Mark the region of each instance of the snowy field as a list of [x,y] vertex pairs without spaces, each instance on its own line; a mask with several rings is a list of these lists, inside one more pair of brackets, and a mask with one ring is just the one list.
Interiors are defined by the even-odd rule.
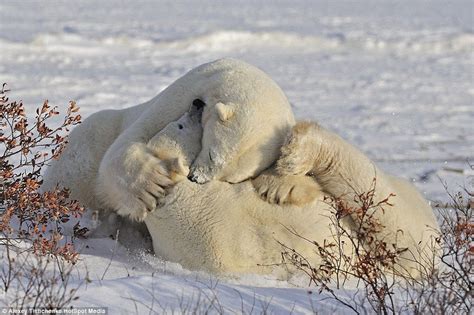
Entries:
[[[64,108],[69,100],[76,100],[84,118],[100,109],[126,107],[148,100],[194,66],[223,57],[232,57],[242,59],[263,69],[281,86],[289,98],[298,119],[312,119],[335,131],[364,151],[384,169],[412,181],[431,201],[446,200],[441,181],[447,181],[453,191],[466,184],[474,191],[474,174],[467,161],[474,162],[474,107],[473,62],[474,55],[473,6],[471,1],[271,1],[218,2],[214,1],[101,1],[0,1],[0,82],[8,82],[12,99],[22,99],[30,110],[47,100]],[[314,292],[310,295],[301,278],[281,283],[269,277],[246,276],[217,279],[209,275],[188,271],[148,254],[137,251],[130,252],[119,246],[111,259],[115,241],[108,239],[87,240],[88,248],[82,257],[81,268],[88,270],[92,282],[82,286],[75,306],[109,306],[109,314],[147,313],[152,305],[157,313],[183,310],[183,305],[207,304],[217,297],[219,304],[213,304],[212,312],[259,313],[263,310],[274,314],[319,312],[331,314],[335,305]],[[110,260],[111,266],[99,282]]]

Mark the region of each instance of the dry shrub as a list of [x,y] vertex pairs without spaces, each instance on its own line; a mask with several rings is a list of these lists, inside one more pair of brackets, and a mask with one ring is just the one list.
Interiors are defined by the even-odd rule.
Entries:
[[[319,293],[326,292],[335,300],[355,313],[397,314],[401,313],[424,314],[471,314],[473,291],[473,262],[474,246],[473,242],[474,224],[472,209],[473,195],[466,191],[454,194],[448,193],[452,203],[446,207],[439,209],[440,231],[431,248],[420,248],[418,253],[419,261],[413,262],[422,275],[418,277],[410,276],[400,263],[403,253],[408,249],[399,247],[396,241],[387,243],[381,236],[385,228],[374,215],[389,206],[392,195],[381,201],[374,201],[376,180],[368,192],[355,194],[354,200],[357,206],[351,207],[343,200],[327,196],[326,201],[331,207],[330,216],[332,223],[333,238],[320,243],[307,239],[296,231],[289,229],[290,232],[315,246],[315,253],[319,256],[320,264],[316,266],[311,265],[311,260],[283,244],[283,263],[292,265],[307,275],[310,281],[309,285],[314,285],[319,288]],[[353,296],[348,296],[346,291],[341,290],[349,280],[356,283],[358,288]]]
[[442,249],[434,263],[424,263],[424,277],[420,279],[408,279],[403,285],[404,299],[410,303],[407,309],[416,314],[471,314],[474,289],[473,285],[474,267],[473,261],[474,255],[474,219],[473,214],[474,194],[466,189],[453,193],[449,192],[446,185],[444,187],[450,201],[448,205],[436,205],[440,226],[440,234],[436,240]]
[[359,314],[361,306],[356,303],[351,303],[338,296],[337,289],[342,288],[349,279],[358,279],[365,289],[367,299],[374,312],[388,314],[394,307],[393,293],[394,279],[393,274],[386,272],[395,265],[397,260],[406,249],[398,247],[396,243],[387,243],[380,235],[385,227],[379,222],[377,213],[384,212],[386,207],[391,206],[390,201],[391,195],[381,201],[375,201],[375,194],[376,183],[375,178],[369,191],[354,194],[354,203],[358,206],[349,206],[349,203],[341,199],[332,197],[325,197],[325,201],[331,208],[329,216],[332,223],[331,227],[333,238],[321,243],[304,238],[295,231],[290,231],[294,234],[313,244],[321,262],[318,266],[312,266],[309,260],[294,250],[283,245],[285,249],[282,254],[283,259],[285,264],[291,264],[306,273],[310,279],[310,283],[319,287],[319,292],[327,292],[338,301],[355,312]]
[[[64,262],[74,264],[79,258],[71,240],[67,241],[64,236],[61,224],[68,222],[72,217],[79,217],[84,211],[78,202],[69,199],[69,190],[57,188],[52,191],[43,192],[39,190],[41,183],[41,170],[53,159],[57,159],[67,142],[66,138],[69,128],[80,123],[81,117],[75,102],[70,102],[67,112],[58,127],[49,126],[59,113],[56,107],[51,107],[46,100],[37,110],[32,123],[28,119],[23,102],[9,100],[5,83],[0,89],[0,234],[0,244],[4,246],[2,270],[1,279],[6,293],[13,283],[22,284],[26,275],[30,275],[29,280],[38,282],[30,284],[33,288],[47,288],[56,277],[46,277],[46,266],[50,266],[50,260],[54,259],[58,267]],[[34,256],[38,264],[29,264],[27,259],[20,263],[12,257],[24,255],[25,251]],[[44,303],[36,304],[37,301],[44,301],[46,289],[42,290],[34,305],[49,307],[54,304],[60,307],[61,303]],[[60,267],[60,277],[63,282],[67,280],[68,273]],[[25,299],[33,293],[24,291],[29,286],[20,285]],[[81,231],[85,228],[76,225],[74,230]],[[26,249],[21,247],[25,244],[30,244]]]
[[17,310],[33,309],[37,308],[48,309],[60,309],[66,307],[73,301],[79,299],[76,295],[78,287],[71,288],[70,281],[72,278],[73,265],[63,260],[59,261],[53,255],[45,256],[40,256],[36,255],[30,250],[17,250],[11,251],[6,255],[0,257],[2,262],[1,275],[2,285],[5,290],[4,301],[0,301],[7,306]]
[[51,107],[46,100],[41,107],[37,109],[35,119],[30,127],[23,103],[9,100],[7,96],[4,84],[0,91],[0,147],[2,151],[0,157],[0,191],[2,198],[1,205],[0,232],[4,238],[11,237],[33,241],[34,253],[59,255],[73,263],[77,258],[77,254],[73,252],[72,244],[59,245],[62,238],[60,223],[68,222],[71,216],[79,217],[84,209],[77,202],[68,199],[69,193],[67,189],[55,189],[54,191],[40,192],[39,188],[41,183],[41,171],[48,162],[59,156],[66,143],[66,138],[61,134],[69,131],[68,127],[79,124],[81,117],[77,112],[78,108],[74,102],[70,102],[68,110],[60,126],[52,129],[47,125],[53,117],[60,115],[55,106]]

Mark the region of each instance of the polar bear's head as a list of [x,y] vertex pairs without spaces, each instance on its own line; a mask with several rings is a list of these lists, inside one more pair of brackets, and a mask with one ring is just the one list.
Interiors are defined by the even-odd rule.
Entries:
[[171,179],[178,181],[185,178],[188,175],[191,164],[201,150],[202,125],[201,124],[202,108],[192,108],[190,112],[186,112],[182,117],[177,120],[170,123],[152,138],[148,143],[148,148],[153,151],[156,156],[166,163],[170,172]]
[[288,132],[294,124],[294,118],[288,100],[277,84],[270,77],[260,70],[250,65],[240,61],[231,59],[222,59],[206,66],[219,71],[209,71],[205,78],[208,83],[193,102],[204,106],[202,121],[203,131],[201,151],[191,167],[190,179],[199,183],[204,183],[212,179],[236,183],[254,177],[267,168],[278,158],[280,148],[283,143]]

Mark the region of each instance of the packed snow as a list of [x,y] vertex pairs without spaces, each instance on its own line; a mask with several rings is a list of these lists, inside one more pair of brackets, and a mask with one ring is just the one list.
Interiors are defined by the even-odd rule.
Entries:
[[[468,162],[474,163],[474,92],[473,77],[474,37],[471,1],[376,0],[350,1],[195,1],[104,1],[4,1],[0,3],[0,82],[8,82],[11,99],[22,99],[31,112],[46,99],[64,109],[69,100],[76,100],[84,118],[101,109],[127,107],[148,100],[194,66],[223,57],[240,58],[263,69],[282,87],[290,100],[297,118],[315,120],[338,133],[364,151],[385,170],[411,180],[433,202],[446,201],[442,181],[454,190],[464,186],[474,191],[474,173]],[[108,237],[81,241],[82,255],[78,270],[89,273],[90,282],[83,284],[80,276],[74,279],[74,286],[82,282],[75,306],[107,306],[110,314],[145,313],[152,309],[158,313],[180,312],[197,306],[200,312],[211,306],[210,312],[259,313],[263,311],[278,314],[332,313],[339,306],[308,286],[305,278],[278,281],[270,276],[232,276],[217,278],[206,273],[186,270],[175,264],[161,260],[146,250],[147,245],[137,244],[135,250],[117,243]]]

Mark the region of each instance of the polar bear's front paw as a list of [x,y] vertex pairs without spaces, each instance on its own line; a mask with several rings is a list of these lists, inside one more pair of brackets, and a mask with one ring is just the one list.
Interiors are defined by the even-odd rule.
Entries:
[[177,164],[161,160],[143,148],[138,146],[130,148],[125,154],[105,165],[101,168],[98,185],[98,194],[105,206],[111,208],[121,215],[126,216],[139,221],[144,219],[148,212],[154,211],[157,205],[157,201],[165,196],[166,192],[165,189],[173,185],[183,177],[176,176],[178,172],[173,165]]
[[154,211],[158,204],[158,200],[164,198],[166,188],[174,184],[164,162],[157,159],[155,161],[142,164],[142,168],[127,179],[122,181],[123,187],[126,191],[122,196],[124,200],[122,200],[122,205],[119,205],[117,212],[122,215],[128,216],[132,219],[140,221],[144,219],[148,213]]
[[270,203],[282,205],[288,204],[289,205],[303,206],[312,202],[317,198],[321,191],[320,187],[315,180],[307,176],[295,176],[291,175],[285,176],[280,176],[273,174],[263,174],[252,181],[253,185],[260,197]]

